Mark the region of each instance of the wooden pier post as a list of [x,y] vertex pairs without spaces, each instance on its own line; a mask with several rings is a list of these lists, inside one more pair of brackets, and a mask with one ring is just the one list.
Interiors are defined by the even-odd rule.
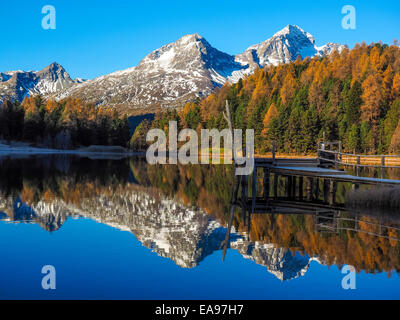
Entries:
[[252,203],[251,214],[255,212],[256,201],[257,197],[257,171],[258,171],[256,166],[255,165],[253,172],[252,190]]
[[276,173],[274,173],[274,179],[273,194],[275,199],[279,198],[278,197],[278,182],[279,182],[278,178],[278,174]]
[[297,178],[298,177],[294,176],[292,178],[292,189],[291,196],[292,198],[296,198],[296,190],[297,192],[296,188],[297,190],[296,184],[297,186]]
[[309,177],[307,177],[307,200],[310,201],[312,200],[313,192],[313,178]]
[[253,172],[252,181],[252,187],[251,191],[252,193],[252,197],[257,197],[258,192],[257,187],[257,175],[258,169],[255,165]]
[[316,178],[315,187],[315,200],[318,200],[319,198],[320,186],[320,182],[319,178]]
[[244,189],[245,201],[247,202],[249,198],[249,178],[246,174],[244,181]]
[[285,187],[286,197],[289,198],[291,197],[292,185],[292,181],[291,176],[287,176],[285,177],[286,179],[286,183]]
[[230,240],[230,236],[233,222],[235,210],[235,206],[233,205],[232,205],[230,211],[230,217],[227,230],[226,232],[225,239],[221,245],[221,248],[223,245],[223,259],[221,260],[225,261],[225,259],[226,255]]
[[268,168],[264,168],[263,188],[263,196],[264,200],[268,200],[270,196],[270,169]]
[[337,182],[333,181],[335,180],[330,180],[330,191],[329,200],[329,204],[333,206],[335,204],[336,200],[336,194]]
[[299,192],[299,199],[302,200],[303,200],[303,191],[304,183],[304,179],[301,175],[301,177],[299,177],[299,184],[298,188]]
[[323,184],[324,200],[325,203],[329,203],[329,195],[330,181],[328,179],[324,179]]

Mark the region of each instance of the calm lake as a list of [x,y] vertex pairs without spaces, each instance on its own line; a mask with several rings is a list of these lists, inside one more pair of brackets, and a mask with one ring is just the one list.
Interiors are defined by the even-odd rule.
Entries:
[[[240,209],[230,210],[235,181],[233,168],[229,166],[149,166],[144,159],[136,158],[116,160],[93,159],[59,155],[0,159],[0,299],[349,299],[400,299],[400,213],[349,211],[340,209],[353,186],[340,183],[335,189],[337,206],[320,211],[308,210],[309,204],[285,198],[284,178],[276,178],[281,204],[253,215],[243,215]],[[47,265],[54,266],[56,273],[56,290],[43,290],[42,285],[42,268]],[[342,274],[342,268],[347,265],[355,267],[355,289],[344,290],[342,283],[348,273]],[[399,173],[389,172],[388,176],[398,179]],[[323,197],[323,186],[315,201]],[[380,173],[368,172],[364,176],[374,176]],[[228,229],[232,211],[232,226]],[[228,249],[223,262],[224,248]]]

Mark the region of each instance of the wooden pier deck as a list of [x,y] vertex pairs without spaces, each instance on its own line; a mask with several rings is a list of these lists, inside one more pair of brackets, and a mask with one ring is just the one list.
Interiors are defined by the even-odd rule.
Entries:
[[285,175],[292,176],[318,178],[323,179],[334,180],[338,182],[346,182],[356,184],[383,185],[394,186],[400,186],[400,180],[364,177],[356,176],[348,174],[344,170],[339,170],[319,167],[319,162],[317,158],[303,159],[268,159],[256,158],[255,161],[254,175],[257,174],[258,169],[262,168],[270,171],[270,173],[274,173],[285,176]]

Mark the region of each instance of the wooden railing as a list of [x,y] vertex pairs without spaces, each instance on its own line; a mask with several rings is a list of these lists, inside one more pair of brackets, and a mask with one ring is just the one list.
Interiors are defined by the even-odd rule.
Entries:
[[363,155],[346,153],[342,152],[342,142],[320,142],[318,146],[318,158],[320,162],[324,162],[333,163],[337,168],[339,165],[348,166],[352,166],[358,168],[364,167],[385,168],[400,168],[400,155]]

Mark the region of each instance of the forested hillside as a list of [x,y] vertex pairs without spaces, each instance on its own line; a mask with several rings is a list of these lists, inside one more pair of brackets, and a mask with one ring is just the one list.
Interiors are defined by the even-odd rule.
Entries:
[[128,119],[126,117],[121,119],[114,109],[87,104],[78,99],[74,99],[70,98],[57,102],[53,100],[44,101],[39,95],[34,97],[25,98],[22,104],[15,102],[6,101],[0,108],[0,139],[11,141],[23,141],[30,142],[34,144],[52,148],[67,149],[75,148],[80,146],[99,145],[117,145],[126,147],[130,136]]
[[258,70],[252,75],[232,85],[227,84],[204,100],[188,104],[180,111],[173,110],[158,115],[153,127],[167,128],[168,120],[178,120],[181,128],[190,127],[199,130],[203,128],[225,128],[226,124],[222,114],[227,99],[230,103],[236,128],[254,128],[256,136],[256,151],[260,153],[267,152],[271,149],[271,142],[276,141],[279,151],[287,153],[306,153],[315,152],[317,143],[324,135],[329,140],[341,140],[346,151],[353,151],[365,153],[400,153],[400,49],[397,43],[391,46],[379,44],[363,44],[355,46],[353,50],[345,49],[341,53],[335,52],[326,58],[298,59],[293,63],[267,67]]

